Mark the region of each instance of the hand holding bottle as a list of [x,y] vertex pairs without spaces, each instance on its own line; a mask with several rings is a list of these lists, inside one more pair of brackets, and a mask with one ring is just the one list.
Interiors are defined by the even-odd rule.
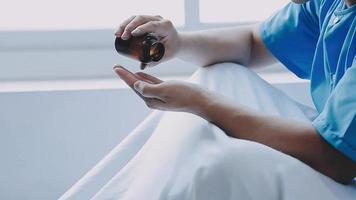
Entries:
[[158,62],[154,62],[149,66],[153,66],[163,61],[173,58],[177,53],[180,47],[180,42],[178,34],[171,21],[170,21],[159,16],[137,15],[139,16],[133,16],[129,18],[122,22],[115,34],[118,37],[122,37],[120,38],[124,40],[128,40],[131,36],[136,37],[142,36],[148,33],[152,33],[158,36],[160,40],[164,45],[165,51],[163,58]]

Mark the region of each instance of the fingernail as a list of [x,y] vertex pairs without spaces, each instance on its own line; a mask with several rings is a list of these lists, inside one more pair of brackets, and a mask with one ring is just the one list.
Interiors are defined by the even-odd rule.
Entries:
[[139,29],[135,29],[135,30],[131,32],[131,34],[136,35],[140,33],[142,31]]
[[144,83],[145,82],[139,80],[135,82],[134,85],[134,89],[138,91],[141,91],[141,89]]
[[120,37],[124,40],[126,40],[130,37],[127,35],[123,35]]
[[122,66],[118,65],[114,65],[113,69],[115,70],[116,69],[120,68]]

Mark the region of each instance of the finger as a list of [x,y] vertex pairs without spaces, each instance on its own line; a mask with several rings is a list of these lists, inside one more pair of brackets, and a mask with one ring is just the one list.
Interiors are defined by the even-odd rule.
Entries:
[[124,30],[126,27],[136,16],[131,16],[131,17],[127,19],[122,22],[117,30],[116,29],[115,36],[120,37],[121,37],[121,36],[124,31]]
[[142,78],[142,79],[147,80],[153,83],[158,84],[163,82],[163,81],[155,77],[145,73],[141,72],[136,72],[138,73],[134,73],[137,75]]
[[151,21],[155,21],[159,19],[151,16],[137,16],[126,26],[122,35],[121,38],[125,40],[129,39],[131,35],[131,32],[139,26],[143,24],[147,23]]
[[[142,76],[140,76],[136,73],[133,73],[128,70],[125,68],[119,65],[115,65],[114,68],[114,70],[119,69],[116,73],[121,77],[120,75],[123,75],[128,74],[132,75],[136,78],[135,82],[136,80],[140,80],[150,83],[155,84],[155,82],[149,79]],[[124,76],[122,77],[126,77],[128,76]]]
[[174,25],[168,20],[156,20],[154,21],[148,21],[148,22],[135,27],[136,28],[132,31],[132,35],[135,36],[139,36],[144,34],[153,32],[159,35],[164,35],[166,31],[170,29]]
[[114,69],[117,74],[118,74],[121,79],[125,81],[127,85],[129,85],[130,89],[131,87],[135,93],[141,98],[145,101],[147,98],[134,89],[134,86],[133,86],[136,81],[141,80],[141,77],[139,77],[136,75],[132,73],[123,67],[121,66],[115,66]]
[[140,80],[144,81],[145,82],[151,83],[152,84],[156,84],[154,82],[146,78],[142,77],[138,75],[136,74],[138,73],[133,74]]
[[152,84],[139,80],[134,83],[134,89],[138,92],[143,96],[147,98],[154,98],[163,100],[161,96],[161,88],[156,84]]
[[134,83],[139,80],[140,80],[139,78],[132,73],[121,66],[115,66],[114,69],[115,71],[121,79],[125,81],[131,88],[134,88]]

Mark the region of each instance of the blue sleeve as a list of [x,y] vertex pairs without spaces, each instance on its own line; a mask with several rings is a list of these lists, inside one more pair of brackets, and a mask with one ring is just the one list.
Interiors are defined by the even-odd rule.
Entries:
[[355,93],[356,85],[356,56],[352,67],[348,68],[341,80],[340,80],[332,93],[329,97],[322,112],[320,114],[313,122],[313,125],[322,137],[326,140],[333,146],[345,155],[352,159],[354,161],[356,161],[356,97]]
[[319,35],[319,20],[320,0],[312,0],[304,4],[300,4],[290,3],[283,8],[274,15],[262,23],[260,27],[260,32],[261,38],[268,50],[283,64],[300,78],[309,79],[315,50]]

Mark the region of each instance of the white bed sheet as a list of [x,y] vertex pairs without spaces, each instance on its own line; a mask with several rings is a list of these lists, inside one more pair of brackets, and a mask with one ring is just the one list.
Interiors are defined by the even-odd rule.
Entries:
[[[210,200],[256,199],[271,200],[318,199],[329,200],[340,199],[347,200],[356,198],[356,185],[341,185],[317,172],[298,160],[266,146],[253,142],[228,137],[221,129],[199,117],[186,113],[154,111],[151,115],[144,120],[127,138],[116,147],[91,170],[65,193],[60,199],[88,199],[167,200]],[[312,108],[299,104],[263,80],[253,72],[239,65],[228,63],[224,63],[200,69],[188,80],[208,88],[235,101],[240,104],[253,108],[265,113],[303,121],[310,121],[317,115],[316,111]]]

